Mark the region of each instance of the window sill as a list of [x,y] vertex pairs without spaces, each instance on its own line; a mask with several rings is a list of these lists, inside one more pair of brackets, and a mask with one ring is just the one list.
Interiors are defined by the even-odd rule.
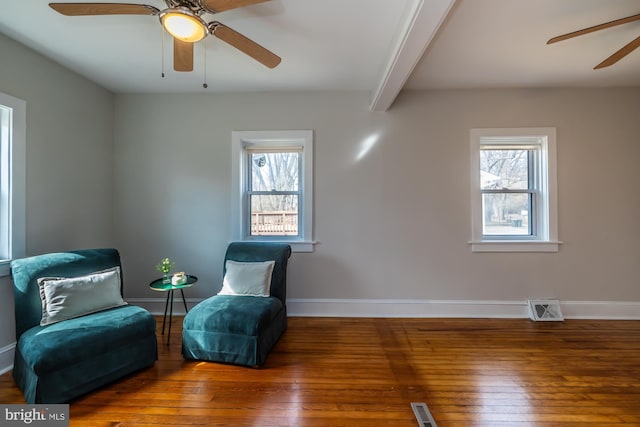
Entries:
[[294,252],[309,253],[314,252],[314,247],[317,243],[317,241],[307,241],[293,240],[291,241],[275,239],[270,240],[264,239],[246,239],[245,242],[260,242],[283,243],[288,243],[291,247],[291,251]]
[[562,242],[558,241],[538,241],[516,240],[493,240],[491,241],[486,240],[482,241],[470,241],[471,248],[472,252],[558,252],[559,246]]

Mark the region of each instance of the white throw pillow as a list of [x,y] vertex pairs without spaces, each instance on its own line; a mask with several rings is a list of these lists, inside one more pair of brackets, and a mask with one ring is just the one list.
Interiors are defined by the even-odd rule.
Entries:
[[71,278],[39,278],[38,282],[42,306],[42,318],[40,323],[42,326],[127,304],[123,299],[120,292],[121,284],[120,267],[115,267],[83,276]]
[[223,281],[223,285],[221,290],[217,295],[259,296],[262,297],[269,297],[270,293],[271,279],[275,261],[255,262],[241,262],[226,260],[226,272]]

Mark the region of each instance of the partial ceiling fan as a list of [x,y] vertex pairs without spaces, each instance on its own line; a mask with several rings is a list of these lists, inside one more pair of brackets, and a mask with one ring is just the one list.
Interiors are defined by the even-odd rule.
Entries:
[[[608,28],[636,21],[640,20],[640,14],[619,19],[583,29],[559,36],[552,38],[546,44],[550,44],[568,39]],[[639,47],[640,47],[640,36],[635,39],[614,53],[599,64],[594,67],[594,69],[601,69],[612,65],[616,63]]]
[[161,10],[153,6],[141,4],[109,3],[50,3],[49,6],[61,14],[68,16],[111,15],[147,15],[158,16],[163,27],[174,37],[174,70],[179,71],[193,71],[194,44],[211,34],[241,51],[269,68],[274,68],[281,62],[281,58],[252,40],[232,29],[217,21],[207,22],[201,17],[206,13],[215,14],[220,12],[264,2],[270,0],[164,0],[168,8]]

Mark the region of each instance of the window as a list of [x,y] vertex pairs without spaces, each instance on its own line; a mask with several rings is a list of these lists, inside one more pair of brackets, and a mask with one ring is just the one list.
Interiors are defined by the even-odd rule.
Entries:
[[279,241],[290,243],[294,251],[311,252],[313,247],[312,232],[312,170],[313,148],[312,131],[238,131],[232,133],[233,149],[233,187],[234,201],[233,218],[234,240]]
[[24,256],[25,222],[25,162],[26,102],[0,92],[0,275],[9,275],[9,263],[11,259]]
[[258,147],[246,149],[248,169],[246,207],[248,214],[246,228],[248,236],[294,236],[299,237],[302,210],[298,206],[302,195],[301,176],[299,172],[301,168],[301,153],[298,147],[287,147],[271,149]]
[[471,162],[472,250],[484,252],[549,252],[558,250],[557,231],[557,213],[555,157],[555,128],[518,128],[514,129],[472,129],[471,134]]

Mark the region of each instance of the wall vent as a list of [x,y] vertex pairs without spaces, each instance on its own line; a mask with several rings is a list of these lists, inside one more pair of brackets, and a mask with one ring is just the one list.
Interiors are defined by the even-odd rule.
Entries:
[[425,402],[412,402],[411,406],[420,427],[437,427],[437,426]]
[[530,319],[536,321],[564,321],[561,310],[559,300],[529,300],[528,303]]

